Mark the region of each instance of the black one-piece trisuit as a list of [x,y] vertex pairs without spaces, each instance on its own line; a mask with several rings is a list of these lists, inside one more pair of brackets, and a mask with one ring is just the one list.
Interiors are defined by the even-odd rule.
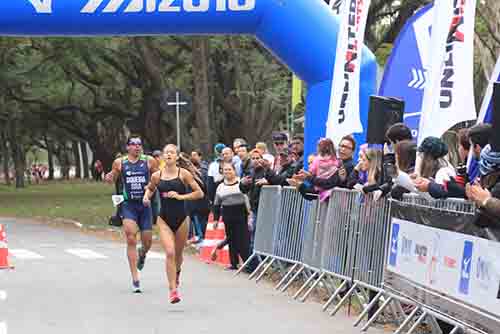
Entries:
[[181,169],[179,168],[177,177],[173,179],[167,180],[161,179],[161,173],[160,176],[160,182],[157,188],[160,194],[161,204],[160,216],[167,224],[174,233],[176,232],[185,220],[187,216],[185,206],[185,201],[167,197],[168,192],[174,191],[181,195],[188,193],[185,185],[180,178],[180,173]]

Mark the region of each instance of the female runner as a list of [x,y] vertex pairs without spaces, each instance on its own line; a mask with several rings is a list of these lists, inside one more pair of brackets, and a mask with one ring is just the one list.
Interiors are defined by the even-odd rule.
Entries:
[[[185,201],[197,200],[203,198],[203,192],[191,173],[186,169],[178,165],[183,165],[178,156],[177,149],[175,145],[170,144],[165,146],[163,151],[165,162],[165,167],[152,175],[151,180],[147,187],[143,200],[145,205],[150,205],[150,200],[156,189],[159,191],[161,200],[161,208],[157,223],[159,227],[161,244],[166,254],[166,272],[170,294],[169,299],[172,304],[178,303],[181,299],[178,292],[179,280],[183,259],[183,250],[186,244],[189,230],[189,225],[185,208]],[[188,194],[186,190],[188,185],[193,191]]]

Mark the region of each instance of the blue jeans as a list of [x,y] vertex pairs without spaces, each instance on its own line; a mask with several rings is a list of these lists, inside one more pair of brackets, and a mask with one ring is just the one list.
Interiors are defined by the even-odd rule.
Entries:
[[[250,249],[250,254],[253,254],[254,249],[255,239],[257,224],[257,210],[253,209],[252,210],[252,217],[251,222],[252,230],[250,234],[250,246],[249,251]],[[256,269],[260,262],[260,258],[257,256],[258,257],[254,257],[252,261],[248,264],[248,268],[250,271],[254,271]]]
[[254,247],[256,230],[257,224],[257,210],[252,210],[252,217],[251,222],[252,230],[250,236],[250,252],[253,252]]
[[194,231],[193,231],[195,236],[200,240],[204,239],[204,232],[206,229],[207,221],[203,215],[200,215],[195,213],[191,215],[191,220]]

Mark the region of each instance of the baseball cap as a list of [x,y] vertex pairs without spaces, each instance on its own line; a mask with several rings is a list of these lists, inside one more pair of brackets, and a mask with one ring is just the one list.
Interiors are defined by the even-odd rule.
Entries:
[[281,142],[286,142],[288,141],[288,137],[286,133],[280,132],[276,132],[272,134],[272,141],[274,142],[283,141]]
[[152,152],[152,156],[155,157],[160,157],[162,155],[162,151],[160,150],[155,150]]

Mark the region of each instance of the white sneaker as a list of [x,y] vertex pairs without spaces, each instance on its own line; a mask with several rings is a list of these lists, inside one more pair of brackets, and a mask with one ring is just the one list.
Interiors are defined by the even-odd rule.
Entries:
[[142,292],[140,288],[140,281],[133,281],[133,287],[132,289],[133,293],[140,293]]

